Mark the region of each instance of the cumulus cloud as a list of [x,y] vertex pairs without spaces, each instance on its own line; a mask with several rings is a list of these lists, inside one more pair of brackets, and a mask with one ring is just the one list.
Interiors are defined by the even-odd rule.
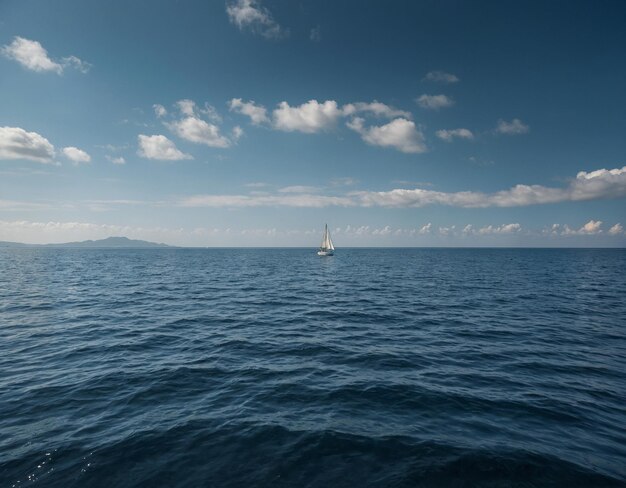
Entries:
[[426,109],[434,110],[438,110],[442,108],[450,107],[454,105],[454,100],[447,96],[442,94],[438,95],[431,95],[423,94],[419,98],[415,99],[419,106]]
[[191,116],[166,124],[168,128],[180,137],[191,142],[200,144],[204,144],[210,147],[223,148],[228,148],[231,144],[231,140],[220,134],[220,130],[217,125],[208,123],[197,117]]
[[245,102],[240,98],[232,98],[229,103],[229,110],[235,112],[248,116],[254,125],[259,125],[270,122],[267,116],[267,111],[265,107],[258,105],[256,105],[254,101]]
[[619,235],[624,233],[624,231],[622,225],[619,223],[617,223],[611,227],[608,232],[609,235]]
[[389,118],[402,117],[410,120],[413,116],[407,111],[397,109],[375,100],[375,101],[367,103],[368,102],[360,102],[350,103],[343,106],[342,109],[343,114],[348,116],[366,112],[376,116]]
[[[242,129],[238,126],[233,129],[233,140],[221,134],[220,127],[215,122],[219,123],[222,120],[216,110],[211,105],[205,104],[205,109],[198,109],[194,101],[187,99],[176,101],[176,105],[183,118],[169,122],[164,122],[165,126],[178,136],[188,141],[217,148],[227,148],[231,146],[233,141],[239,138],[243,133]],[[199,114],[207,115],[213,122],[210,123],[202,119]],[[165,116],[165,111],[160,110],[161,105],[155,105],[158,117],[159,111]]]
[[460,81],[458,77],[453,74],[435,70],[436,71],[431,71],[427,73],[423,79],[424,81],[428,81],[442,83],[447,84],[456,83]]
[[471,140],[474,139],[474,134],[468,129],[462,128],[457,129],[449,130],[438,130],[436,133],[437,137],[438,137],[446,142],[452,142],[454,138]]
[[182,152],[176,148],[175,144],[164,135],[154,135],[150,136],[144,135],[138,135],[138,141],[139,145],[138,154],[139,156],[147,159],[160,160],[178,160],[193,159],[191,155]]
[[55,153],[54,147],[46,138],[35,132],[28,132],[22,128],[5,126],[0,128],[0,160],[26,159],[42,163],[51,163]]
[[61,62],[57,62],[50,58],[46,49],[37,41],[27,39],[22,37],[16,36],[11,43],[0,48],[0,53],[6,57],[17,62],[27,69],[38,72],[54,72],[60,75],[63,73],[65,67],[73,67],[84,73],[89,70],[90,64],[85,62],[74,56],[69,56],[62,59]]
[[509,135],[514,135],[528,133],[529,131],[529,126],[523,123],[520,119],[514,118],[509,122],[502,120],[502,119],[498,121],[495,131],[497,133]]
[[247,29],[268,39],[278,39],[287,36],[288,32],[281,27],[274,19],[268,9],[264,7],[256,0],[234,0],[227,3],[226,9],[230,22],[234,24],[241,30]]
[[403,118],[396,118],[387,124],[380,126],[373,126],[365,127],[363,118],[356,117],[348,122],[347,126],[351,129],[360,134],[363,140],[369,144],[384,147],[392,147],[400,151],[407,153],[421,153],[427,150],[424,140],[423,134],[416,126],[414,122]]
[[495,226],[491,225],[485,226],[479,229],[476,233],[480,235],[497,234],[509,234],[516,233],[521,231],[521,225],[518,223],[511,223],[509,224],[504,224],[499,226]]
[[311,100],[298,106],[291,107],[285,100],[279,104],[277,109],[273,110],[273,124],[276,129],[289,132],[293,131],[297,131],[305,133],[314,133],[329,129],[335,125],[338,119],[342,116],[342,112],[335,101],[330,100],[320,103],[316,100]]
[[266,107],[257,104],[253,101],[244,101],[240,98],[233,98],[228,102],[230,111],[248,116],[254,125],[269,124],[275,129],[286,131],[297,131],[307,133],[314,133],[329,129],[335,126],[340,117],[353,116],[360,113],[380,117],[390,118],[402,117],[408,119],[412,118],[410,112],[398,109],[378,101],[349,103],[340,107],[335,100],[327,100],[323,102],[311,100],[298,106],[292,106],[286,101],[280,102],[269,118]]
[[69,146],[62,149],[62,152],[65,157],[71,161],[76,165],[83,163],[90,163],[91,159],[90,155],[86,152],[78,148],[71,146]]

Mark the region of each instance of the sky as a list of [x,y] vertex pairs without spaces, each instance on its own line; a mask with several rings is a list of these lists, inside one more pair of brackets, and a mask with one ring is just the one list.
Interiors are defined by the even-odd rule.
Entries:
[[0,240],[36,243],[61,242],[122,236],[188,246],[318,246],[326,222],[337,248],[356,246],[504,246],[625,247],[626,238],[626,3],[620,0],[528,2],[425,0],[362,1],[350,0],[107,1],[85,0],[0,0]]

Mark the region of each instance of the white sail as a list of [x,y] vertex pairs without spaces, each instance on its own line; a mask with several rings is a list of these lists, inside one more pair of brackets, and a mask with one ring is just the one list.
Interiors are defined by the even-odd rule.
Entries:
[[334,248],[327,225],[326,224],[325,228],[320,248],[323,251],[332,251],[335,249]]

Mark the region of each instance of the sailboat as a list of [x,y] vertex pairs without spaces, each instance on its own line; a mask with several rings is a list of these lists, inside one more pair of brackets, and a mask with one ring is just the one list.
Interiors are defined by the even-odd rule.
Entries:
[[326,223],[321,245],[317,253],[320,256],[332,256],[334,253],[334,248],[328,228]]

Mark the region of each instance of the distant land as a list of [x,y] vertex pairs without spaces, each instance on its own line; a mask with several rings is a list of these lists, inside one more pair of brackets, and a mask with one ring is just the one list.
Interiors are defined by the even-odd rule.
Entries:
[[76,242],[45,244],[29,244],[13,242],[0,241],[0,248],[23,248],[36,247],[69,248],[165,248],[174,247],[161,243],[157,243],[141,240],[130,239],[126,237],[108,237],[108,238],[97,240],[89,240]]

